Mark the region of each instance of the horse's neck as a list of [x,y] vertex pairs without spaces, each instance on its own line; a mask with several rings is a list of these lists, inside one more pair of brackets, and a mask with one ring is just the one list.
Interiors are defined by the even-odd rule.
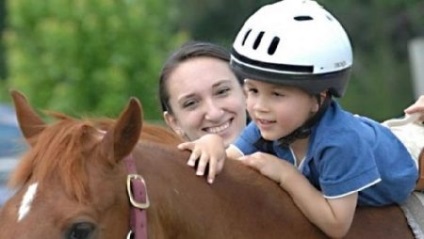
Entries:
[[134,155],[137,160],[136,163],[139,174],[144,177],[147,185],[147,190],[151,205],[148,211],[148,224],[150,233],[154,234],[153,238],[184,238],[183,235],[189,235],[189,238],[203,237],[204,233],[201,226],[192,228],[189,226],[193,223],[192,218],[198,217],[197,221],[202,220],[202,210],[193,211],[196,207],[193,201],[193,190],[203,189],[196,184],[202,184],[195,175],[193,169],[185,164],[188,154],[181,152],[174,146],[169,146],[157,143],[141,141],[134,151]]
[[[264,237],[271,238],[278,238],[284,230],[290,230],[284,234],[293,233],[294,238],[312,232],[316,233],[316,229],[311,225],[294,205],[289,196],[274,183],[238,162],[228,160],[224,169],[212,185],[208,184],[205,178],[196,176],[194,169],[186,165],[188,154],[180,152],[174,147],[167,147],[154,144],[144,144],[137,147],[138,168],[141,175],[146,179],[151,205],[148,222],[156,224],[150,227],[165,230],[169,238],[175,238],[183,236],[187,238],[235,238],[255,238],[262,237],[265,230],[268,234]],[[305,226],[308,230],[303,231],[283,226],[292,224],[293,220]],[[261,230],[255,229],[260,226]]]

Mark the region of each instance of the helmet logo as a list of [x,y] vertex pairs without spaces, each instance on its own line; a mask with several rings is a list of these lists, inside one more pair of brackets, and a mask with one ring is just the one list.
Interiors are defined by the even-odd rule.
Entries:
[[342,62],[337,62],[333,65],[337,68],[343,68],[347,66],[347,65],[346,61],[340,61]]

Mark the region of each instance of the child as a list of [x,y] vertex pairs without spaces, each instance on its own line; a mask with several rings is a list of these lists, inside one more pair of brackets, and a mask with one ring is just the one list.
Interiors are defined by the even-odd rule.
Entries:
[[419,174],[413,159],[405,147],[389,129],[368,118],[356,116],[343,110],[333,97],[342,97],[348,84],[352,62],[352,54],[350,42],[343,28],[332,15],[312,0],[284,0],[261,8],[247,20],[234,41],[232,54],[231,67],[245,78],[245,84],[247,108],[252,121],[241,134],[234,144],[225,149],[219,135],[206,135],[196,141],[181,144],[179,148],[193,150],[187,164],[193,166],[198,159],[197,175],[203,175],[206,166],[209,162],[208,182],[212,182],[216,173],[222,169],[226,153],[228,157],[241,159],[243,163],[254,168],[277,183],[289,193],[295,203],[307,218],[330,237],[343,237],[349,230],[357,205],[378,206],[403,203],[414,189]]

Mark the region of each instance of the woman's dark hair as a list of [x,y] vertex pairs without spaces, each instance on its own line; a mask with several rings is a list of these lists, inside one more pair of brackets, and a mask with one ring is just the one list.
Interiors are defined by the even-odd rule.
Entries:
[[[230,53],[224,48],[218,45],[212,43],[206,42],[195,41],[191,41],[182,45],[179,49],[172,53],[166,61],[161,71],[159,85],[159,97],[163,113],[165,111],[172,113],[172,110],[169,104],[169,94],[167,86],[167,82],[169,78],[169,76],[179,65],[187,60],[199,57],[209,57],[218,59],[229,63],[230,59]],[[239,82],[242,86],[242,79],[236,75]]]

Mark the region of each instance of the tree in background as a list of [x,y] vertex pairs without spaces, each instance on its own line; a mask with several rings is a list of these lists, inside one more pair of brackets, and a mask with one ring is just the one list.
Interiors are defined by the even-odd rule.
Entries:
[[379,120],[402,115],[403,109],[414,101],[414,97],[412,89],[412,78],[408,55],[408,44],[411,39],[420,36],[424,36],[424,29],[422,25],[424,21],[424,2],[420,0],[403,1],[399,0],[345,1],[322,0],[323,4],[334,11],[345,26],[350,35],[354,51],[354,62],[353,75],[347,93],[342,102],[346,108],[360,114],[367,115]]
[[195,0],[176,0],[179,2],[179,6],[185,6],[181,10],[182,12],[179,23],[180,27],[190,32],[192,37],[199,40],[205,40],[219,43],[227,47],[231,46],[233,39],[244,22],[255,10],[264,5],[275,2],[275,0],[230,0],[232,1],[218,0],[201,1]]
[[9,0],[7,5],[8,17],[8,27],[4,34],[8,58],[8,78],[3,90],[3,98],[7,97],[5,89],[14,88],[24,92],[36,106],[44,108],[63,111],[70,114],[85,112],[106,114],[111,116],[119,112],[126,103],[130,96],[137,96],[142,102],[146,118],[151,119],[160,119],[159,102],[157,98],[157,88],[158,76],[162,63],[169,52],[183,42],[188,36],[175,33],[176,10],[172,0],[125,0],[121,1],[107,0],[45,0],[41,1],[25,0]]
[[[264,4],[275,2],[276,0],[129,0],[116,1],[110,0],[47,0],[43,1],[21,0],[8,0],[8,27],[4,35],[7,47],[8,77],[6,82],[0,81],[0,99],[8,99],[7,88],[12,87],[23,91],[40,107],[74,112],[115,113],[121,109],[130,95],[138,96],[142,101],[148,118],[160,119],[157,97],[157,80],[161,65],[169,52],[177,47],[191,35],[191,39],[212,41],[230,48],[234,37],[247,17]],[[352,79],[342,104],[350,111],[380,120],[402,114],[402,110],[413,101],[411,77],[407,47],[408,41],[417,36],[424,36],[423,22],[424,2],[420,0],[348,0],[344,1],[326,0],[317,1],[334,13],[347,30],[351,38],[354,51],[354,63]]]
[[[6,78],[7,72],[5,60],[6,60],[4,45],[2,41],[0,41],[0,81],[4,80]],[[6,0],[0,0],[0,39],[3,39],[3,32],[5,28],[6,14],[6,8],[5,3],[6,5]]]
[[[351,38],[354,51],[354,61],[352,78],[345,97],[340,101],[350,111],[380,120],[401,115],[404,108],[414,101],[413,97],[407,47],[408,41],[417,36],[424,36],[423,24],[424,20],[424,2],[420,0],[348,0],[344,1],[328,0],[316,0],[336,16],[347,30]],[[185,6],[181,24],[183,28],[187,28],[194,38],[201,40],[208,40],[220,43],[230,48],[233,40],[245,19],[261,6],[270,3],[276,2],[276,0],[235,0],[231,1],[221,0],[206,1],[188,0],[179,0],[180,4]]]

